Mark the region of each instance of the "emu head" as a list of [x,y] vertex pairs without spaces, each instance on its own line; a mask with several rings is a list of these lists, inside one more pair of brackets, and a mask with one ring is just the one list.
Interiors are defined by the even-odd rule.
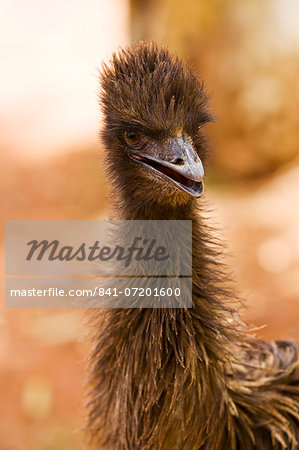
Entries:
[[168,204],[182,204],[195,197],[200,197],[203,191],[204,164],[206,159],[206,142],[201,127],[211,120],[207,105],[207,100],[201,80],[175,56],[170,54],[167,49],[159,47],[155,44],[141,42],[114,54],[111,63],[102,70],[100,99],[104,114],[104,126],[102,135],[107,151],[108,172],[111,181],[115,183],[117,189],[124,191],[126,195],[139,200]]

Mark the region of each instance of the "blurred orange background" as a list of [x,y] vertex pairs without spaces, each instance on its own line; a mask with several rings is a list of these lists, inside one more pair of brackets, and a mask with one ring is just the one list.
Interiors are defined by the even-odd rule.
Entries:
[[90,219],[106,217],[108,207],[102,166],[103,150],[98,138],[101,118],[97,102],[98,68],[119,47],[133,40],[152,39],[164,44],[187,60],[205,81],[217,122],[206,127],[215,153],[206,184],[206,196],[213,210],[210,215],[224,241],[228,242],[228,262],[233,271],[239,296],[247,301],[248,308],[242,315],[251,326],[262,327],[255,334],[266,339],[298,338],[299,318],[299,29],[299,3],[295,0],[236,0],[201,2],[190,0],[182,4],[181,0],[132,0],[45,2],[14,0],[1,3],[0,28],[1,69],[0,74],[0,131],[1,165],[0,170],[2,299],[0,315],[0,416],[0,448],[7,450],[74,450],[83,448],[84,385],[88,348],[83,310],[46,310],[4,309],[4,219]]

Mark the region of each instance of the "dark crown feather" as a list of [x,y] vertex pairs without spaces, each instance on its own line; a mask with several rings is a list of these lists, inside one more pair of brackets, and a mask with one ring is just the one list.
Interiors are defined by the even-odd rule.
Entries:
[[208,108],[208,98],[204,90],[203,82],[181,61],[164,47],[159,47],[154,43],[138,43],[114,54],[110,66],[104,65],[102,73],[102,89],[100,97],[106,119],[109,121],[110,127],[116,126],[120,123],[129,123],[159,131],[184,128],[194,134],[202,124],[213,120]]

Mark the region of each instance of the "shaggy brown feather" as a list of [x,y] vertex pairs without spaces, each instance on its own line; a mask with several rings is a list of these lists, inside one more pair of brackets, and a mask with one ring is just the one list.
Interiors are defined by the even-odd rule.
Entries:
[[94,348],[90,357],[91,364],[90,381],[92,388],[90,394],[88,430],[97,447],[114,450],[168,450],[203,450],[299,449],[299,389],[298,344],[290,342],[265,343],[253,338],[231,306],[234,297],[227,287],[225,272],[220,260],[221,249],[213,236],[213,231],[205,224],[203,203],[176,189],[171,192],[158,181],[152,180],[128,157],[122,135],[128,127],[144,132],[153,140],[162,140],[182,129],[191,139],[201,159],[206,160],[206,141],[200,127],[211,119],[202,83],[185,65],[165,49],[153,44],[139,43],[114,55],[111,65],[103,69],[101,99],[105,117],[103,137],[107,150],[107,175],[112,187],[113,219],[191,219],[193,223],[193,309],[123,309],[92,312]]

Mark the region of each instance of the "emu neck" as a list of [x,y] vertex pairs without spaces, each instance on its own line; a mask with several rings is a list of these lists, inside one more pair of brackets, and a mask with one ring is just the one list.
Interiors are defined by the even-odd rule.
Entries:
[[[184,313],[193,331],[196,331],[198,339],[194,338],[195,353],[200,349],[200,359],[208,366],[211,361],[216,362],[230,359],[230,349],[238,332],[232,331],[231,322],[233,311],[226,304],[232,297],[231,291],[225,287],[228,281],[219,258],[222,250],[214,241],[212,235],[213,230],[205,225],[198,204],[202,200],[196,201],[193,197],[186,203],[174,206],[162,205],[157,202],[145,203],[133,197],[125,196],[125,202],[118,196],[113,218],[124,220],[192,220],[192,299],[193,307]],[[186,327],[186,322],[180,323],[181,317],[181,310],[173,310],[172,317],[182,329]],[[180,334],[177,339],[181,338]]]
[[167,450],[171,448],[193,450],[209,439],[210,444],[207,449],[221,448],[214,429],[222,427],[224,431],[224,415],[229,397],[224,366],[231,367],[232,347],[237,340],[237,329],[231,326],[231,312],[224,304],[229,295],[222,286],[223,278],[217,258],[219,252],[212,241],[210,230],[206,228],[197,209],[196,202],[192,200],[186,204],[175,207],[160,206],[156,203],[142,202],[129,196],[125,198],[118,195],[115,201],[113,218],[127,220],[179,220],[188,219],[193,221],[192,234],[192,308],[109,309],[100,328],[104,330],[97,336],[94,354],[95,360],[93,378],[97,392],[101,392],[94,402],[90,423],[98,430],[105,429],[106,441],[109,449],[118,450],[138,448]]
[[[119,197],[113,218],[130,220],[193,219],[192,238],[193,245],[192,268],[192,295],[193,307],[189,309],[132,309],[112,310],[108,312],[106,330],[110,331],[98,340],[97,367],[101,367],[104,397],[101,402],[106,402],[107,414],[106,422],[115,424],[107,433],[112,448],[119,450],[125,448],[156,449],[181,448],[191,449],[198,448],[197,443],[205,441],[221,423],[221,419],[228,397],[224,365],[230,365],[232,345],[237,340],[230,321],[231,315],[223,301],[229,294],[217,284],[223,280],[215,249],[209,235],[196,211],[196,203],[192,201],[176,208],[161,207],[156,204],[148,205],[131,199],[121,203]],[[107,379],[111,380],[109,391],[104,383]],[[212,442],[211,448],[219,448],[217,443]],[[188,447],[184,442],[186,435],[189,441]]]

